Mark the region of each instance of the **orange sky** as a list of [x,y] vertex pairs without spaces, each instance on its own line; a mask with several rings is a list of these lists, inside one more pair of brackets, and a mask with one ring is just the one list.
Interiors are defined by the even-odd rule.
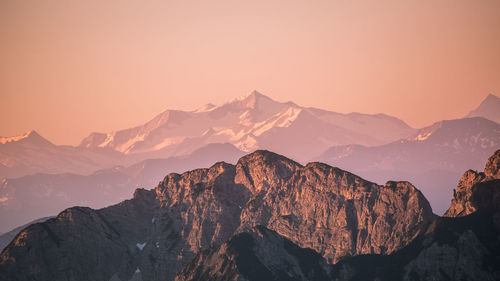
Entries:
[[437,120],[461,117],[477,105],[489,92],[500,96],[500,0],[413,1],[236,1],[129,1],[125,0],[47,1],[0,1],[0,136],[17,135],[34,128],[56,144],[76,144],[92,131],[108,131],[126,128],[143,123],[167,108],[191,110],[210,102],[219,104],[255,89],[279,101],[291,100],[301,105],[318,107],[340,112],[386,113],[400,118],[415,127],[425,126]]

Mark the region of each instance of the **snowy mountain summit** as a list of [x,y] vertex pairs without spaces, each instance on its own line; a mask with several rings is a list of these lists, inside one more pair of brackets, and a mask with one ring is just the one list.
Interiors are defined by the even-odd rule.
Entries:
[[107,133],[93,133],[82,141],[80,146],[88,148],[97,147],[108,147],[126,154],[150,153],[160,157],[183,155],[210,143],[231,143],[241,150],[249,152],[258,149],[270,149],[293,157],[298,160],[305,160],[333,145],[352,144],[377,145],[390,142],[411,135],[415,131],[402,121],[396,118],[381,114],[374,115],[355,113],[343,114],[315,108],[306,108],[291,102],[278,102],[256,91],[252,91],[249,95],[234,99],[221,105],[208,104],[200,109],[189,111],[166,110],[147,123],[133,128]]

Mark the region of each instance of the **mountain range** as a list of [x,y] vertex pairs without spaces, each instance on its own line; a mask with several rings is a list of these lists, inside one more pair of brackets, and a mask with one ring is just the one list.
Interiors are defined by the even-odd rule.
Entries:
[[390,179],[407,180],[419,187],[429,200],[435,212],[442,215],[449,204],[449,199],[452,195],[453,187],[463,171],[469,168],[479,170],[488,157],[500,146],[500,124],[480,117],[469,118],[441,121],[419,130],[410,137],[383,145],[370,147],[359,145],[335,146],[313,159],[349,170],[365,178],[378,182],[384,182]]
[[387,182],[384,186],[372,183],[346,171],[317,162],[304,165],[269,151],[257,151],[240,158],[236,165],[219,162],[206,169],[197,169],[179,174],[171,173],[153,190],[137,189],[132,199],[98,210],[82,207],[73,207],[62,212],[55,218],[31,225],[19,232],[0,255],[0,280],[184,280],[452,280],[498,280],[500,276],[500,169],[500,149],[489,158],[483,172],[467,171],[460,180],[445,218],[434,215],[427,200],[420,191],[408,182]]
[[20,136],[10,137],[0,137],[0,178],[14,178],[37,173],[68,173],[89,174],[99,169],[108,168],[116,165],[121,162],[123,157],[120,153],[107,148],[101,148],[83,149],[76,147],[54,145],[46,139],[39,135],[36,131],[32,130]]
[[244,153],[230,144],[210,144],[195,151],[188,155],[161,159],[150,159],[128,166],[118,166],[97,171],[89,175],[81,175],[72,173],[56,174],[35,174],[13,179],[1,179],[0,185],[0,231],[6,231],[25,223],[43,216],[54,216],[64,209],[73,206],[89,206],[95,208],[101,208],[129,198],[136,188],[156,186],[167,173],[184,171],[210,165],[218,161],[225,161],[229,163],[235,163]]
[[[413,129],[400,120],[383,114],[372,115],[356,113],[342,114],[319,109],[302,107],[290,102],[278,102],[255,91],[248,95],[218,106],[209,105],[194,111],[167,110],[146,124],[129,129],[107,133],[95,133],[85,138],[78,147],[54,145],[34,131],[16,137],[0,138],[0,186],[0,232],[5,232],[42,216],[52,216],[72,205],[85,205],[98,208],[116,203],[128,197],[136,187],[154,187],[166,173],[177,172],[207,166],[216,161],[234,162],[246,152],[256,149],[269,149],[284,154],[301,163],[319,161],[351,171],[377,183],[384,183],[390,179],[409,180],[423,191],[437,214],[443,214],[447,207],[452,190],[462,171],[467,168],[480,169],[481,165],[498,145],[498,124],[479,118],[471,118],[443,121],[419,130]],[[472,113],[487,116],[500,110],[497,97],[490,95]]]
[[0,177],[14,178],[37,173],[72,173],[88,175],[98,170],[112,167],[117,165],[126,166],[148,159],[166,158],[186,155],[211,143],[230,143],[246,153],[258,149],[271,149],[288,155],[300,161],[305,161],[333,145],[354,144],[372,145],[386,143],[409,135],[415,131],[398,118],[381,114],[373,115],[356,113],[342,114],[315,108],[305,108],[291,102],[281,103],[254,91],[248,95],[231,101],[219,106],[209,105],[194,111],[167,110],[143,125],[128,129],[107,133],[94,133],[82,140],[80,146],[54,145],[35,131],[31,131],[21,136],[7,137],[0,137]]
[[352,144],[375,145],[385,143],[405,137],[414,132],[412,128],[397,118],[381,114],[373,115],[356,113],[342,114],[315,108],[306,108],[290,102],[279,102],[254,91],[248,95],[218,106],[210,104],[200,109],[191,112],[168,110],[160,114],[146,124],[129,129],[106,133],[93,133],[82,141],[79,147],[90,148],[110,148],[128,155],[132,154],[151,153],[158,157],[162,157],[185,154],[210,143],[231,143],[242,151],[249,152],[259,149],[269,149],[289,156],[300,161],[308,160],[315,153],[320,153],[331,145]]

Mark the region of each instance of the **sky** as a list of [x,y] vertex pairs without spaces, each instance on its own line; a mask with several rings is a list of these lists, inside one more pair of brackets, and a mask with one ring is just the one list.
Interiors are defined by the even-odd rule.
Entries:
[[463,117],[490,93],[500,95],[500,0],[371,1],[270,1],[217,1],[90,0],[82,1],[44,1],[0,0],[0,136],[13,136],[34,129],[54,143],[76,145],[91,132],[105,132],[133,127],[149,120],[166,109],[194,110],[208,103],[220,104],[256,90],[278,101],[292,101],[303,106],[311,106],[339,112],[385,113],[399,118],[416,128],[427,126],[436,121]]

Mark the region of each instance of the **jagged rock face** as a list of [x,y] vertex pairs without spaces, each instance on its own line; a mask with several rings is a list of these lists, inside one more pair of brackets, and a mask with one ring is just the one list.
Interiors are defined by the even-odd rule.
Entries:
[[467,172],[461,184],[475,182],[474,186],[463,200],[470,200],[476,211],[469,215],[452,218],[437,218],[423,228],[420,234],[407,246],[388,255],[360,255],[346,258],[329,268],[324,265],[325,261],[320,257],[304,258],[317,268],[314,273],[321,272],[320,276],[302,274],[296,260],[287,253],[287,244],[282,241],[289,241],[289,245],[295,244],[279,235],[262,227],[249,228],[247,232],[241,233],[219,247],[202,250],[176,277],[176,281],[217,280],[355,280],[391,280],[440,280],[500,280],[500,226],[497,222],[500,211],[500,180],[479,175],[479,183],[477,173]]
[[467,171],[461,180],[451,206],[447,213],[450,217],[437,218],[422,231],[409,245],[386,256],[380,255],[358,256],[345,259],[333,266],[331,274],[334,280],[441,280],[500,280],[500,180],[494,177],[499,170],[490,167],[497,165],[499,157],[499,150],[490,159],[485,167],[491,172],[485,173],[479,173],[472,171]]
[[[65,225],[64,214],[74,212],[71,208],[55,220],[23,230],[29,238],[38,228],[47,226],[64,241],[67,235],[81,237],[82,243],[57,243],[53,241],[46,246],[50,251],[40,248],[35,239],[22,244],[8,246],[2,254],[0,262],[0,281],[5,268],[7,277],[31,263],[52,280],[65,280],[54,278],[61,269],[73,274],[73,280],[127,280],[138,277],[134,272],[139,269],[142,280],[172,280],[177,272],[194,257],[201,248],[219,245],[237,233],[253,229],[257,225],[262,225],[274,231],[302,247],[311,248],[326,258],[327,262],[334,262],[343,257],[363,253],[389,253],[406,245],[418,232],[420,227],[433,218],[430,205],[420,192],[407,182],[390,182],[381,187],[342,170],[317,163],[302,166],[286,158],[267,151],[258,151],[239,159],[237,166],[219,162],[208,169],[199,169],[184,173],[168,175],[154,191],[138,191],[131,201],[82,215],[97,219],[77,221]],[[57,263],[65,258],[64,254],[79,250],[74,247],[96,250],[95,256],[77,255],[60,269],[45,264]],[[113,262],[107,263],[105,271],[87,259],[104,261],[111,258]],[[19,280],[29,279],[36,272],[21,270]],[[21,258],[29,248],[37,249],[30,259]],[[97,270],[90,276],[79,275],[86,270]],[[73,227],[79,231],[64,233],[69,226]],[[117,234],[110,238],[106,233]]]
[[312,250],[299,247],[289,240],[262,226],[251,228],[248,232],[238,234],[220,246],[201,250],[191,262],[185,266],[175,279],[177,281],[238,280],[258,281],[267,280],[283,281],[288,280],[312,280],[322,281],[330,279],[328,265],[321,256]]
[[[302,247],[312,248],[320,253],[330,262],[335,262],[345,256],[372,253],[389,253],[408,243],[414,236],[422,224],[431,220],[433,216],[428,202],[417,189],[407,182],[390,182],[385,186],[379,186],[342,170],[318,163],[311,163],[304,167],[288,162],[284,164],[281,159],[269,159],[275,155],[250,154],[237,164],[238,178],[253,191],[253,195],[243,210],[241,216],[241,231],[256,225],[263,225],[290,239]],[[281,164],[269,166],[268,162]],[[252,171],[247,173],[245,169]]]
[[449,208],[444,215],[446,217],[455,217],[467,215],[472,213],[476,211],[476,208],[471,200],[473,186],[474,188],[477,183],[480,183],[485,177],[484,173],[479,173],[475,171],[469,170],[464,174],[460,180],[458,185],[454,192],[453,198]]
[[159,279],[162,275],[167,280],[171,280],[184,264],[191,260],[200,248],[215,244],[219,244],[227,240],[234,234],[240,223],[239,216],[241,210],[250,196],[248,189],[243,185],[235,183],[235,166],[224,163],[217,163],[209,169],[200,169],[185,173],[181,175],[171,173],[156,189],[157,197],[161,205],[159,216],[161,225],[164,225],[163,232],[158,233],[158,237],[168,237],[164,240],[165,244],[160,246],[158,258],[165,259],[167,266],[158,266],[155,270],[155,274]]
[[[485,167],[484,172],[478,172],[470,170],[464,173],[464,174],[460,180],[456,190],[454,190],[454,195],[449,208],[444,215],[446,217],[455,217],[468,215],[476,211],[477,211],[477,200],[487,199],[494,203],[496,197],[492,197],[486,198],[485,194],[489,194],[488,189],[483,188],[492,184],[482,184],[490,180],[500,179],[500,174],[499,170],[500,164],[500,150],[497,150],[489,159]],[[480,192],[475,191],[479,186],[483,186]],[[482,206],[486,208],[487,203],[483,203]],[[475,194],[476,200],[471,197]]]

